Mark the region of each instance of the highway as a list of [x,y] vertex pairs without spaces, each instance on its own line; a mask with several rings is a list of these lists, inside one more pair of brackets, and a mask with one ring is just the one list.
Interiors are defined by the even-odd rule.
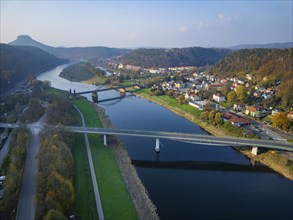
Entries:
[[[205,145],[212,145],[216,144],[232,146],[245,146],[265,148],[277,150],[289,151],[293,152],[293,144],[285,142],[269,140],[264,140],[250,139],[231,137],[218,137],[210,135],[206,135],[186,133],[166,132],[149,131],[133,130],[114,129],[98,128],[81,127],[71,126],[63,126],[58,127],[50,125],[47,125],[47,128],[55,128],[71,132],[82,133],[88,133],[108,135],[132,136],[139,137],[155,138],[166,139]],[[31,127],[35,125],[10,124],[4,123],[0,123],[0,127],[8,127],[12,128],[16,127],[25,126]]]

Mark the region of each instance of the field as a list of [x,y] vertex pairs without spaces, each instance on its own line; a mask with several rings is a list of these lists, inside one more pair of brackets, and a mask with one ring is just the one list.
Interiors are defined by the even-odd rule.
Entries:
[[[94,164],[96,176],[98,182],[102,204],[104,213],[105,219],[139,219],[122,177],[118,166],[111,149],[104,146],[101,140],[101,136],[95,135],[89,135],[89,141],[91,146],[91,150]],[[101,122],[91,103],[85,100],[82,99],[74,101],[74,103],[80,110],[84,114],[86,125],[90,127],[101,127]],[[85,184],[84,182],[79,184]],[[83,145],[85,143],[80,143]],[[80,180],[81,182],[84,180]]]

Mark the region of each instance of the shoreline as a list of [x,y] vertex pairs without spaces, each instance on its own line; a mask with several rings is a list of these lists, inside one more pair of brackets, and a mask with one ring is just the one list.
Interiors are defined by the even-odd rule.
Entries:
[[[111,149],[114,155],[120,170],[122,176],[127,188],[129,194],[132,200],[137,212],[139,219],[146,220],[158,220],[159,218],[156,207],[151,200],[147,191],[137,173],[135,167],[131,164],[131,160],[125,147],[121,140],[118,138],[113,136],[109,136],[109,145],[108,145]],[[94,107],[102,123],[103,127],[107,128],[111,127],[111,122],[103,107],[93,104]]]
[[[277,152],[270,150],[267,152],[256,156],[251,154],[250,150],[245,150],[238,147],[233,148],[253,160],[261,163],[267,166],[273,170],[277,173],[290,180],[293,180],[293,173],[289,169],[285,168],[287,162],[283,162],[280,166],[280,164],[274,162],[271,158],[271,156],[277,156]],[[168,106],[170,105],[164,103],[160,103],[159,101],[151,99],[150,97],[135,93],[134,94],[139,97],[144,98],[152,102],[160,105],[164,107],[178,115],[190,121],[198,126],[202,129],[211,134],[215,136],[226,136],[225,132],[221,131],[215,127],[210,125],[195,118],[196,117],[187,112],[181,109],[177,109],[176,107]],[[282,155],[278,154],[279,157],[283,157],[280,159],[285,159]]]

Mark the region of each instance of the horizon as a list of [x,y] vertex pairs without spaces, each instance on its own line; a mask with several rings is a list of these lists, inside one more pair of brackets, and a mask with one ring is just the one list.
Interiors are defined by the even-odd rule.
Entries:
[[[223,49],[227,49],[240,46],[244,46],[249,45],[247,46],[254,45],[259,45],[278,44],[282,44],[289,43],[293,44],[293,40],[290,42],[272,42],[257,44],[243,44],[233,45],[225,47],[206,47],[198,46],[180,47],[167,47],[151,46],[125,47],[109,47],[101,45],[97,45],[79,46],[68,46],[70,47],[63,46],[59,46],[54,48],[71,48],[84,47],[82,48],[91,47],[105,47],[109,48],[126,49],[132,50],[141,49],[171,49],[180,48],[178,49],[186,48],[197,47],[206,48],[210,48],[210,49],[214,48]],[[14,39],[16,40],[21,36],[27,36],[33,40],[45,45],[46,46],[50,46],[51,48],[51,45],[44,44],[43,42],[39,41],[28,35],[23,34],[18,36]],[[8,45],[13,41],[5,43],[0,42],[0,44],[6,44]]]
[[241,1],[237,2],[225,1],[210,1],[206,2],[200,1],[127,1],[117,2],[111,1],[107,2],[97,1],[41,1],[8,1],[1,1],[1,25],[0,42],[6,44],[13,41],[20,35],[28,35],[33,39],[44,44],[56,47],[83,47],[100,46],[116,48],[178,48],[191,47],[224,48],[242,45],[280,43],[291,43],[293,38],[292,1]]

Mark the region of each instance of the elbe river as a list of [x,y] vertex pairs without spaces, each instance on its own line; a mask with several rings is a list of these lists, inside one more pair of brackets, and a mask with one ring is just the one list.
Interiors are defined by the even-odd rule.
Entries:
[[[169,219],[284,219],[293,219],[293,182],[274,172],[269,168],[260,164],[252,166],[250,160],[234,149],[230,147],[209,146],[184,143],[167,140],[160,140],[161,153],[157,154],[154,149],[156,139],[132,137],[121,137],[128,151],[129,157],[133,160],[138,174],[146,188],[152,201],[156,205],[159,216],[162,220]],[[131,96],[120,100],[106,102],[100,104],[106,111],[111,120],[113,128],[145,130],[180,132],[203,134],[208,133],[184,118],[159,105],[142,98]],[[87,91],[98,87],[80,83],[71,82],[58,76],[62,69],[71,64],[64,64],[41,74],[37,79],[51,81],[51,86],[60,89],[69,91],[70,88],[76,92]],[[115,91],[99,92],[99,99],[113,97],[119,94]],[[91,93],[86,96],[91,101]]]

